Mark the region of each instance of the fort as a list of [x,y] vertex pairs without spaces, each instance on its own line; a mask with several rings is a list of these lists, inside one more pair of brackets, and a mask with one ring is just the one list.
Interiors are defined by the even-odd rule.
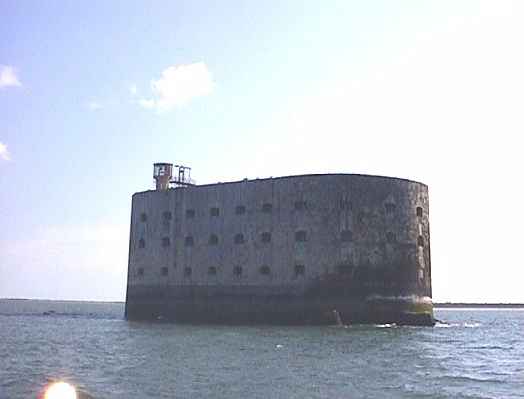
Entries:
[[156,189],[133,194],[132,202],[125,317],[130,320],[158,319],[195,323],[260,324],[390,323],[420,325],[434,325],[431,284],[430,241],[428,187],[422,183],[398,178],[351,174],[318,174],[279,177],[200,185],[191,182],[189,168],[168,163],[154,164]]

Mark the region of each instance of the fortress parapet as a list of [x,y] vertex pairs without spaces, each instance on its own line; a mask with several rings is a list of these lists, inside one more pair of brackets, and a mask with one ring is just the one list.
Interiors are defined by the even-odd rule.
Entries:
[[345,323],[390,323],[424,325],[434,324],[431,296],[431,276],[428,187],[422,183],[398,178],[349,174],[302,175],[202,185],[195,185],[189,175],[189,168],[179,166],[174,178],[172,163],[154,164],[155,190],[133,194],[132,207],[126,309],[127,319],[161,319],[185,322],[311,324],[333,323],[339,320]]

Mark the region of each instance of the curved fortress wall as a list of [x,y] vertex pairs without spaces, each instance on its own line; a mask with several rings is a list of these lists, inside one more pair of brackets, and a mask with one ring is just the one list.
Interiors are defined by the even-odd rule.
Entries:
[[334,174],[295,176],[241,181],[137,193],[133,195],[126,314],[129,319],[160,318],[198,322],[316,323],[333,322],[335,309],[344,322],[393,322],[413,324],[432,324],[430,246],[427,185],[407,180],[374,176]]

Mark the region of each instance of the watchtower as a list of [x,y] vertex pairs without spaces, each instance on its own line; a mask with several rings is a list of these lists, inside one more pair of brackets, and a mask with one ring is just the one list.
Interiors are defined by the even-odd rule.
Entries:
[[154,172],[153,176],[155,180],[156,184],[156,190],[168,190],[170,182],[172,179],[172,174],[173,164],[169,163],[154,163]]

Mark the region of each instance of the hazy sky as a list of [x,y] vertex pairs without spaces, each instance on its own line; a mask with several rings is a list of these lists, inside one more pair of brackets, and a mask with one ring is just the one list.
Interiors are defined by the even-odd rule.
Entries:
[[3,0],[0,9],[0,297],[123,300],[125,295],[131,193],[152,188],[152,162],[171,161],[189,164],[198,183],[295,174],[332,172],[378,174],[408,178],[424,182],[430,186],[433,292],[435,301],[524,301],[524,263],[517,251],[524,236],[523,198],[524,68],[524,1],[388,1],[184,1],[148,2],[114,1],[54,2]]

